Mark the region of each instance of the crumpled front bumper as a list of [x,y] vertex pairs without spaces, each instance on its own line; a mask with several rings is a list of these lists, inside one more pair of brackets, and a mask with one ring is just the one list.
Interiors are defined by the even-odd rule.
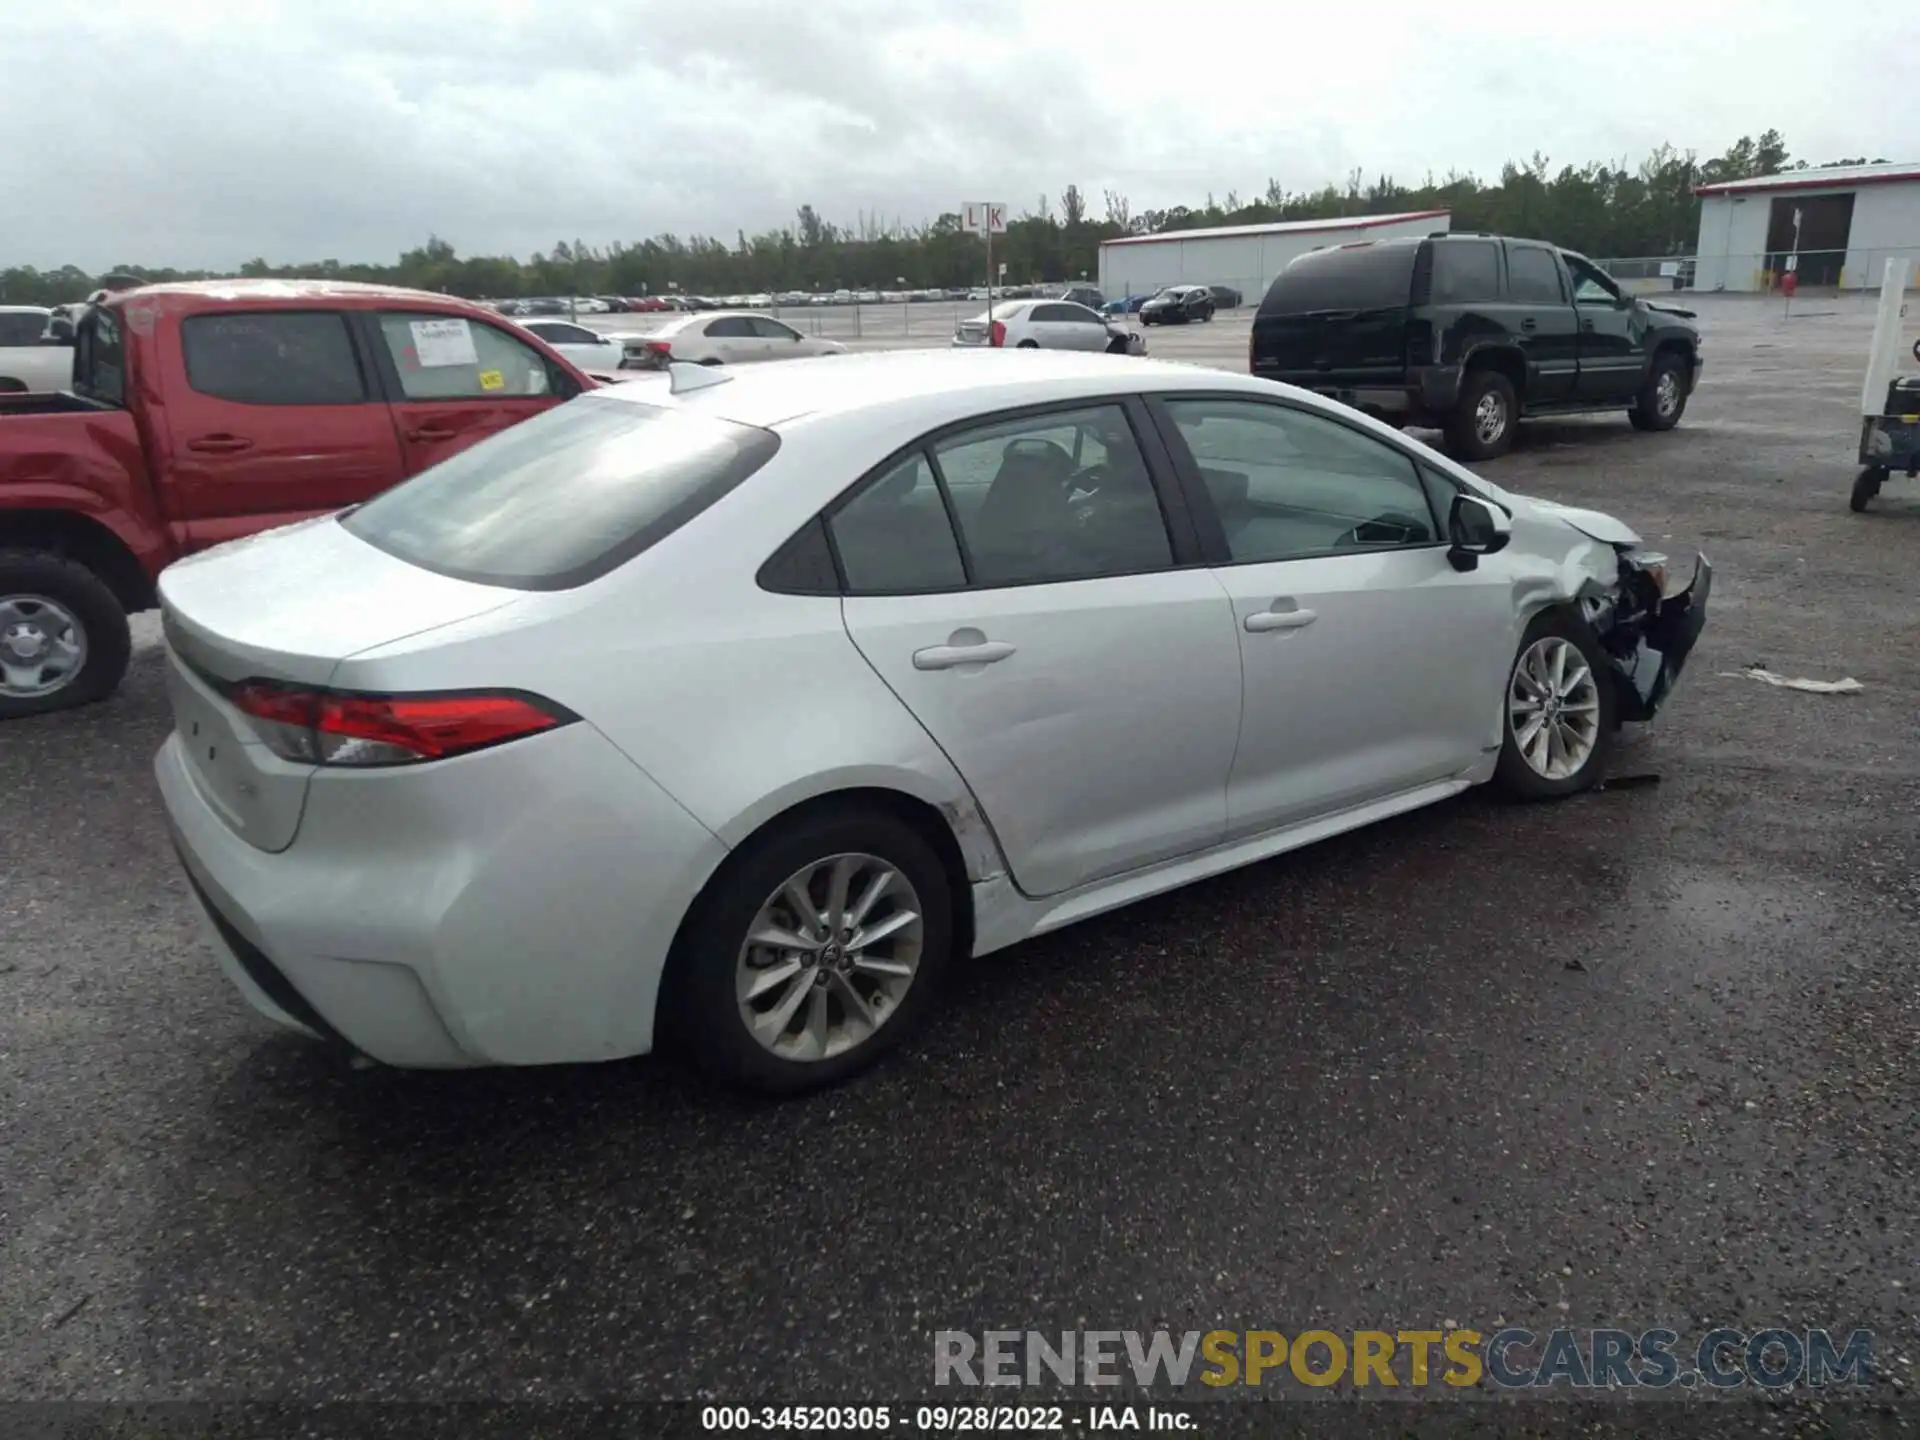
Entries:
[[1621,683],[1616,687],[1618,720],[1632,722],[1651,720],[1671,693],[1704,628],[1714,569],[1704,553],[1696,553],[1694,576],[1685,590],[1664,600],[1642,630],[1637,644],[1626,657],[1610,651],[1610,660]]

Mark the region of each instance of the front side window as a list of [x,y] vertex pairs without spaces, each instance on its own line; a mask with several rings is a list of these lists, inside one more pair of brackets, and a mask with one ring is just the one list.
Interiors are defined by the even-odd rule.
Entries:
[[1513,302],[1560,305],[1566,302],[1556,260],[1552,253],[1538,246],[1513,245],[1508,248],[1509,296]]
[[588,395],[537,416],[463,450],[346,514],[340,522],[349,532],[406,562],[458,579],[524,590],[568,589],[606,573],[670,534],[764,466],[780,447],[771,431],[671,409]]
[[767,317],[752,317],[752,325],[755,333],[759,338],[789,343],[797,342],[800,338],[799,333],[782,323]]
[[1614,306],[1619,298],[1619,292],[1605,275],[1589,263],[1569,255],[1565,261],[1574,280],[1574,300],[1576,305]]
[[931,447],[933,458],[947,487],[977,585],[988,586],[1054,582],[1147,571],[1172,565],[1171,544],[1150,472],[1122,406],[1102,405],[1005,421],[948,436]]
[[544,358],[522,341],[493,326],[463,317],[412,313],[382,313],[377,320],[406,400],[498,399],[543,396],[552,393],[553,377]]
[[352,344],[346,317],[338,312],[240,311],[191,316],[181,323],[182,344],[189,386],[199,394],[243,404],[291,406],[358,404],[368,400],[368,389]]
[[1222,398],[1168,398],[1164,404],[1193,457],[1224,532],[1231,563],[1270,562],[1345,552],[1435,544],[1439,535],[1425,489],[1411,459],[1394,448],[1326,417],[1268,403]]

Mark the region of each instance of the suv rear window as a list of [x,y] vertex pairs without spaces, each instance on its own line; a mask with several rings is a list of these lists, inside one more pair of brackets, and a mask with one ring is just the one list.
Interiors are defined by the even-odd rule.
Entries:
[[1262,302],[1259,314],[1301,314],[1330,310],[1373,309],[1409,305],[1417,244],[1373,243],[1312,252],[1298,258],[1275,278]]
[[587,396],[555,408],[458,453],[344,515],[340,523],[352,534],[407,562],[456,579],[522,590],[546,591],[572,588],[602,576],[663,539],[759,470],[778,450],[780,441],[772,431],[645,404]]

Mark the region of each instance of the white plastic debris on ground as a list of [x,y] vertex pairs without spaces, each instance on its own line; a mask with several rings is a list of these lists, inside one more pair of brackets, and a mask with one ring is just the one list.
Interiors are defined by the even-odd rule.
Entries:
[[1853,677],[1830,681],[1780,676],[1758,665],[1736,672],[1721,672],[1725,678],[1749,678],[1775,687],[1822,694],[1845,694],[1863,691],[1865,687]]

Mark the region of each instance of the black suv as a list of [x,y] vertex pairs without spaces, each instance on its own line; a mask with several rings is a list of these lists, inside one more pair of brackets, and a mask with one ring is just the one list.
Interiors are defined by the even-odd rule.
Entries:
[[1590,260],[1547,243],[1474,234],[1441,234],[1422,238],[1357,243],[1302,255],[1273,281],[1253,323],[1249,357],[1251,373],[1329,395],[1391,424],[1441,427],[1455,455],[1476,461],[1506,452],[1521,417],[1625,409],[1637,429],[1661,431],[1676,426],[1701,373],[1700,335],[1691,311],[1627,296]]
[[1166,288],[1142,305],[1138,313],[1143,325],[1212,320],[1216,307],[1213,296],[1208,287],[1195,285],[1179,285]]

